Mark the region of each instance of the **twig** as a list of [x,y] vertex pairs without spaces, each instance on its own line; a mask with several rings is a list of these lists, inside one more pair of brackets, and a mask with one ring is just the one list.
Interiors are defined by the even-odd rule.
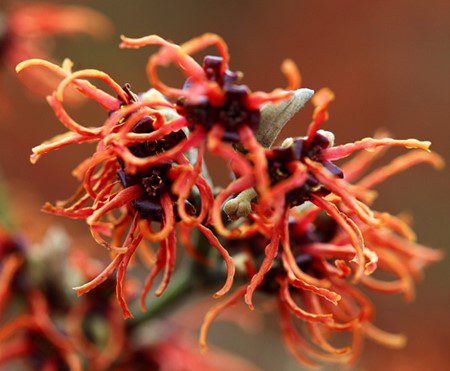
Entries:
[[194,286],[195,278],[193,275],[193,270],[189,268],[182,269],[179,274],[175,276],[173,282],[168,287],[168,288],[162,297],[152,303],[149,310],[132,319],[127,325],[131,328],[136,328],[141,324],[155,317],[162,312],[168,307],[186,297],[192,290]]

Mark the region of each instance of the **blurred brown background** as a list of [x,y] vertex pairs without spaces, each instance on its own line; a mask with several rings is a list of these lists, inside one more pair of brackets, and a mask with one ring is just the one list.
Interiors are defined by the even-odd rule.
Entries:
[[[54,53],[60,59],[69,55],[78,68],[98,68],[110,73],[119,83],[130,82],[137,91],[149,89],[144,70],[147,55],[155,49],[132,51],[118,49],[118,35],[139,36],[156,33],[180,43],[206,31],[218,33],[228,41],[232,56],[231,67],[245,72],[245,81],[254,90],[269,90],[285,83],[278,67],[285,57],[293,58],[299,65],[305,86],[316,90],[326,85],[336,93],[337,99],[331,109],[331,118],[325,127],[335,133],[339,144],[373,134],[378,127],[388,128],[397,138],[412,137],[432,140],[434,150],[450,161],[450,2],[446,0],[413,1],[403,0],[390,1],[264,0],[97,0],[78,2],[95,7],[111,18],[117,31],[106,43],[97,43],[86,37],[56,40]],[[378,305],[378,323],[388,330],[407,332],[410,342],[403,351],[391,351],[368,342],[358,370],[449,370],[448,343],[450,339],[448,259],[428,270],[426,280],[418,286],[418,297],[415,303],[406,305],[397,297],[374,298]],[[12,116],[0,118],[0,155],[3,172],[6,180],[26,184],[39,200],[64,198],[71,192],[75,184],[68,171],[91,151],[89,147],[77,147],[54,153],[33,166],[27,162],[31,147],[63,130],[43,100],[31,99],[10,75],[5,78],[14,108]],[[376,208],[394,213],[406,211],[414,213],[416,230],[422,243],[448,251],[449,237],[448,211],[450,202],[448,169],[438,173],[429,168],[420,167],[398,177],[383,186]],[[285,352],[277,339],[276,323],[263,336],[248,336],[237,329],[219,325],[213,330],[211,339],[245,355],[265,370],[294,370],[298,367]],[[297,116],[286,128],[284,135],[303,135],[311,113],[310,107]],[[90,105],[71,111],[83,122],[101,122],[102,113]],[[179,75],[172,70],[165,77],[179,82]],[[77,227],[69,221],[68,229],[74,231]]]

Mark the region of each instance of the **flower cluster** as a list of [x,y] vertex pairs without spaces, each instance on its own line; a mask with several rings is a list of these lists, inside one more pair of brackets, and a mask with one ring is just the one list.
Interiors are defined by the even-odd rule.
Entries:
[[[276,112],[296,99],[301,77],[292,61],[286,60],[281,67],[288,80],[287,89],[276,89],[270,93],[254,92],[241,83],[242,73],[230,71],[228,47],[218,35],[206,34],[178,46],[156,35],[135,39],[123,37],[121,47],[131,49],[155,44],[161,48],[148,61],[147,72],[154,89],[137,96],[128,84],[120,85],[106,74],[97,70],[72,71],[68,60],[60,67],[44,60],[29,60],[18,65],[17,70],[45,68],[64,78],[48,101],[60,121],[69,131],[33,148],[32,163],[44,154],[71,144],[97,142],[95,153],[73,171],[82,185],[69,200],[43,207],[46,212],[86,221],[95,240],[109,250],[113,257],[109,265],[85,285],[76,288],[78,294],[84,294],[116,276],[116,293],[125,317],[131,316],[125,297],[125,272],[137,249],[149,251],[148,243],[156,243],[155,260],[142,288],[141,305],[145,310],[146,297],[159,273],[165,271],[156,295],[163,295],[175,268],[177,249],[176,235],[179,229],[183,245],[194,258],[204,258],[192,245],[188,235],[198,231],[219,253],[226,265],[225,284],[214,296],[219,297],[230,291],[235,277],[235,263],[231,257],[245,253],[244,285],[207,314],[202,330],[201,343],[205,346],[206,332],[213,319],[227,307],[242,297],[250,308],[254,309],[253,296],[257,291],[278,297],[283,333],[287,346],[299,360],[312,365],[311,357],[327,361],[352,361],[357,357],[363,335],[393,346],[402,344],[403,338],[385,333],[373,326],[373,304],[356,288],[359,283],[380,292],[402,292],[410,299],[413,294],[413,281],[426,264],[440,259],[440,254],[416,243],[413,231],[402,218],[371,209],[376,194],[373,187],[395,174],[423,161],[441,167],[442,160],[428,150],[431,143],[414,139],[397,140],[384,136],[368,138],[342,145],[335,145],[333,133],[320,129],[328,119],[328,109],[335,96],[329,89],[321,89],[312,99],[315,110],[305,137],[287,138],[280,147],[265,148],[261,143],[272,143],[279,131],[271,129],[279,124]],[[93,127],[82,125],[71,117],[64,107],[64,92],[71,85],[106,109],[107,115],[102,125]],[[217,193],[206,171],[204,155],[207,151],[225,160],[234,179]],[[373,160],[392,146],[416,149],[357,181]],[[186,76],[183,88],[168,87],[159,77],[157,68],[175,63]],[[330,344],[324,332],[349,331],[353,338],[351,348],[337,348]],[[307,323],[309,337],[319,350],[294,329],[291,314]],[[202,66],[191,56],[209,46],[216,46],[219,56],[206,56]],[[384,282],[372,276],[378,267],[399,277],[396,281]],[[100,79],[114,91],[115,97],[94,86],[88,79]],[[349,162],[339,166],[334,162],[366,149]],[[292,289],[306,308],[301,308],[294,300]]]
[[[356,361],[360,352],[363,335],[391,347],[401,347],[405,341],[403,336],[390,334],[375,327],[373,304],[356,285],[360,283],[368,288],[381,293],[403,293],[408,301],[414,297],[414,281],[420,277],[423,267],[442,258],[442,253],[415,243],[416,236],[406,221],[387,213],[374,211],[370,207],[376,196],[374,187],[396,174],[420,163],[429,163],[438,169],[443,167],[443,160],[436,154],[418,150],[396,158],[389,164],[370,173],[358,181],[373,161],[382,155],[388,146],[401,146],[428,150],[429,143],[412,139],[396,140],[389,138],[366,138],[354,143],[335,146],[333,133],[318,129],[328,117],[327,108],[334,96],[327,88],[314,95],[315,112],[306,137],[286,139],[281,146],[266,150],[267,168],[271,186],[266,200],[256,192],[248,191],[248,187],[256,187],[256,176],[242,187],[229,186],[231,190],[215,200],[220,204],[238,192],[243,192],[225,204],[225,210],[233,217],[238,211],[247,210],[249,220],[253,220],[257,228],[246,227],[246,242],[238,244],[240,253],[244,253],[246,275],[251,279],[250,283],[237,290],[230,298],[212,308],[205,318],[200,341],[202,346],[206,348],[206,334],[211,323],[221,312],[241,298],[253,309],[252,298],[256,290],[273,294],[277,293],[282,331],[287,347],[301,363],[317,367],[317,361],[351,363]],[[349,332],[352,336],[352,347],[335,348],[329,341],[330,332]],[[332,162],[345,157],[360,149],[369,149],[339,168]],[[291,315],[307,323],[307,339],[311,339],[313,344],[304,338],[304,333],[298,332],[292,320]],[[378,270],[387,271],[399,279],[392,281],[379,280],[371,275]],[[241,232],[228,230],[228,238],[240,238]],[[300,298],[305,308],[299,306],[293,297]],[[233,249],[234,242],[230,239],[228,246]],[[220,224],[218,212],[214,221]]]
[[[355,282],[355,277],[351,278],[352,267],[356,267],[355,250],[352,244],[352,235],[339,225],[335,208],[323,212],[319,207],[309,206],[302,209],[291,209],[281,239],[282,252],[276,254],[269,270],[259,283],[258,290],[276,298],[279,310],[280,326],[286,346],[302,364],[312,367],[318,366],[318,362],[346,363],[353,364],[361,353],[362,339],[366,337],[386,346],[394,348],[402,347],[407,339],[403,335],[391,334],[374,326],[375,310],[369,298],[356,284],[375,292],[386,294],[403,294],[406,301],[414,299],[414,284],[422,275],[424,267],[442,258],[442,253],[419,244],[406,219],[384,213],[376,214],[383,222],[382,226],[365,225],[358,221],[357,227],[365,245],[366,271],[359,281]],[[255,275],[255,265],[265,259],[264,251],[269,235],[257,234],[237,245],[246,262],[243,274],[251,277]],[[430,161],[435,166],[441,166],[441,159],[437,156],[424,157],[422,153],[414,152],[391,164],[366,176],[358,184],[371,185],[379,182],[395,172],[414,162]],[[248,293],[248,286],[243,286],[230,297],[211,309],[206,316],[202,328],[200,342],[206,348],[206,336],[212,322],[226,309]],[[350,346],[337,348],[333,344],[333,334],[344,333],[350,334]],[[375,270],[387,273],[396,279],[388,280],[376,278]],[[294,322],[293,318],[301,319],[305,326],[300,330]],[[227,247],[236,251],[236,244],[229,240]]]

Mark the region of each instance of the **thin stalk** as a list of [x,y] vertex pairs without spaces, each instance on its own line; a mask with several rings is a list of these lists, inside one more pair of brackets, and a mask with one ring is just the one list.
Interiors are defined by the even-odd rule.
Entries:
[[130,320],[129,325],[132,329],[156,317],[160,314],[165,312],[167,308],[171,307],[183,300],[192,292],[197,280],[195,276],[194,271],[191,267],[188,267],[180,271],[175,275],[173,280],[169,285],[163,295],[159,299],[152,302],[147,312],[141,314]]

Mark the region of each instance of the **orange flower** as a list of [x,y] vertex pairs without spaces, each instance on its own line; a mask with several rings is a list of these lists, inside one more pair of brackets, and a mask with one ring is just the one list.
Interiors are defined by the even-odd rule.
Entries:
[[[288,85],[286,89],[276,89],[270,93],[260,92],[251,92],[247,86],[239,83],[243,76],[241,72],[230,71],[228,66],[229,58],[228,48],[222,37],[208,33],[181,44],[177,45],[156,35],[152,35],[136,39],[122,37],[121,48],[139,48],[149,45],[158,45],[162,47],[159,52],[150,57],[147,67],[148,77],[153,86],[170,99],[174,100],[177,113],[182,117],[184,127],[188,128],[191,133],[184,146],[179,146],[184,152],[188,148],[197,146],[201,149],[205,140],[209,151],[230,161],[234,171],[242,176],[252,172],[252,164],[241,154],[225,142],[238,143],[249,152],[256,169],[255,175],[259,180],[258,185],[261,192],[265,192],[268,185],[268,179],[265,171],[267,166],[263,154],[263,148],[258,144],[255,135],[259,128],[262,107],[266,104],[285,101],[291,97],[294,90],[298,88],[300,83],[300,76],[294,63],[288,59],[283,63],[282,70],[288,78]],[[169,87],[160,80],[157,73],[158,67],[168,65],[174,62],[187,77],[183,89]],[[212,45],[216,46],[220,56],[206,56],[202,67],[190,56]],[[156,160],[149,157],[141,162],[148,164]]]
[[[202,149],[195,165],[191,165],[187,157],[182,153],[175,155],[173,150],[186,141],[186,135],[181,131],[183,119],[167,116],[167,109],[173,106],[159,94],[149,94],[139,97],[132,93],[128,85],[121,87],[110,77],[101,71],[87,70],[72,73],[66,62],[62,68],[42,60],[29,60],[18,65],[18,71],[31,67],[44,67],[64,77],[54,94],[48,100],[58,118],[70,131],[54,138],[33,149],[32,162],[37,161],[41,155],[68,145],[90,142],[98,142],[96,152],[75,169],[74,174],[82,184],[74,196],[55,205],[46,204],[43,210],[53,214],[86,221],[95,240],[116,255],[111,263],[95,280],[75,289],[79,295],[86,293],[99,285],[117,269],[117,296],[127,318],[131,316],[123,292],[126,269],[136,249],[146,241],[159,243],[155,264],[146,280],[141,297],[141,306],[145,311],[145,300],[157,275],[164,269],[164,277],[155,295],[162,296],[168,284],[175,266],[176,254],[176,226],[179,225],[185,236],[193,228],[202,233],[225,260],[228,272],[225,286],[214,295],[221,296],[231,288],[234,272],[234,265],[228,253],[207,226],[209,222],[209,210],[213,202],[213,195],[210,186],[201,174],[202,162]],[[71,83],[84,94],[97,102],[109,112],[109,116],[103,125],[95,128],[83,126],[70,117],[63,105],[64,91]],[[87,78],[95,78],[105,81],[117,94],[117,99],[84,80]],[[144,159],[158,157],[157,163],[135,167],[134,159]],[[157,224],[161,225],[158,231],[153,230]],[[192,203],[198,203],[197,211]]]
[[[200,337],[200,345],[206,347],[206,334],[212,322],[222,311],[242,298],[253,309],[252,297],[256,290],[278,296],[280,320],[284,340],[288,348],[299,361],[309,366],[318,366],[317,362],[355,363],[359,355],[363,337],[367,337],[388,346],[399,347],[405,343],[405,337],[388,333],[374,326],[374,308],[369,298],[357,287],[358,283],[374,291],[384,293],[402,293],[408,301],[414,297],[414,281],[420,277],[422,268],[442,258],[442,253],[415,243],[415,233],[402,218],[372,210],[370,206],[376,195],[374,187],[394,175],[420,163],[428,163],[440,169],[444,162],[437,154],[418,150],[396,158],[389,164],[374,171],[352,185],[389,146],[401,146],[428,150],[430,143],[413,139],[369,138],[350,144],[335,146],[333,134],[317,129],[328,116],[326,109],[333,96],[328,90],[322,90],[315,98],[316,110],[306,138],[286,139],[282,146],[265,151],[271,185],[266,198],[254,192],[239,198],[239,202],[252,201],[248,220],[254,224],[242,224],[236,229],[228,229],[218,217],[223,204],[229,197],[256,187],[256,177],[251,175],[237,179],[216,197],[213,212],[213,221],[218,231],[234,239],[247,238],[247,246],[232,241],[228,247],[247,256],[244,266],[250,281],[209,311],[205,318]],[[330,334],[347,331],[351,336],[351,346],[336,349],[330,341]],[[372,149],[362,153],[339,168],[332,161],[349,155],[360,149]],[[378,270],[386,271],[395,276],[396,280],[384,281],[371,275]],[[299,318],[306,324],[303,331],[298,331],[291,317]],[[303,308],[296,302],[301,299]]]
[[[269,238],[269,242],[265,249],[265,258],[249,284],[245,298],[247,304],[252,308],[252,295],[270,269],[279,251],[279,246],[283,246],[283,254],[287,265],[295,272],[296,268],[295,260],[289,246],[289,232],[286,233],[288,220],[293,208],[309,201],[317,207],[316,213],[322,210],[332,217],[348,237],[354,250],[354,278],[357,282],[363,275],[372,273],[376,266],[377,257],[366,247],[359,225],[379,226],[387,221],[374,213],[367,204],[373,197],[373,192],[369,189],[368,184],[361,186],[349,184],[349,176],[332,162],[344,158],[360,149],[373,150],[381,147],[398,146],[428,150],[430,143],[413,139],[399,140],[388,138],[367,138],[353,143],[334,146],[334,134],[318,129],[328,118],[327,108],[335,96],[327,89],[323,89],[312,98],[316,108],[306,138],[287,138],[281,147],[265,150],[264,155],[267,160],[267,174],[270,180],[270,189],[264,194],[255,193],[252,197],[259,196],[252,206],[253,212],[249,217],[253,224],[247,223],[242,224],[236,229],[229,229],[222,223],[221,210],[224,202],[231,196],[252,188],[259,189],[255,165],[254,172],[241,177],[233,182],[216,197],[212,214],[213,223],[218,232],[228,237],[249,236],[258,231]],[[407,167],[421,161],[433,162],[437,157],[433,154],[425,154],[417,155],[421,160],[412,160],[402,166]],[[309,284],[314,284],[314,280],[302,274],[298,278]],[[397,169],[391,169],[391,173],[396,173]]]
[[[328,109],[335,96],[329,89],[322,89],[313,97],[314,113],[305,137],[287,138],[280,147],[264,148],[257,140],[265,106],[273,103],[288,104],[300,82],[300,75],[291,61],[284,62],[283,69],[288,78],[288,89],[275,89],[272,93],[252,92],[239,82],[241,74],[228,70],[229,57],[226,45],[218,35],[206,34],[179,46],[154,35],[138,39],[122,38],[122,47],[138,48],[147,45],[159,45],[161,49],[148,60],[147,73],[156,90],[137,96],[128,85],[121,86],[105,73],[97,70],[72,71],[70,61],[65,61],[61,67],[42,60],[28,60],[16,66],[19,72],[28,67],[45,67],[63,79],[48,101],[60,121],[69,131],[33,149],[32,162],[37,161],[41,155],[68,145],[92,142],[98,143],[95,152],[75,169],[74,174],[81,183],[79,190],[68,200],[45,206],[44,210],[50,213],[86,221],[95,240],[111,252],[112,262],[85,285],[75,288],[81,296],[116,275],[116,294],[125,317],[131,316],[125,297],[125,274],[135,251],[146,249],[145,242],[157,242],[156,258],[144,285],[140,303],[144,311],[146,297],[157,275],[164,270],[164,274],[156,295],[163,295],[175,266],[177,228],[188,251],[203,262],[206,257],[197,253],[190,240],[190,231],[200,232],[219,253],[226,263],[226,282],[214,296],[222,296],[231,289],[236,268],[228,252],[219,241],[219,236],[231,241],[239,240],[234,249],[247,254],[243,270],[249,280],[207,314],[201,333],[201,343],[204,348],[208,326],[226,308],[242,298],[252,310],[255,291],[264,291],[277,296],[284,339],[291,352],[305,364],[316,365],[316,361],[354,362],[359,354],[363,335],[391,346],[403,345],[403,337],[386,333],[373,325],[374,309],[372,303],[358,288],[358,283],[379,292],[404,294],[407,299],[413,298],[413,283],[422,267],[441,258],[441,254],[414,243],[414,231],[400,218],[371,209],[376,193],[373,187],[395,174],[421,162],[442,166],[440,157],[428,151],[430,142],[413,139],[399,140],[381,136],[335,146],[333,134],[320,128],[328,119]],[[102,125],[93,127],[80,124],[69,115],[64,107],[64,93],[70,85],[103,107],[110,115]],[[214,197],[212,187],[203,175],[204,155],[207,150],[225,159],[236,178]],[[423,150],[411,152],[355,182],[376,157],[392,146]],[[183,89],[169,87],[158,78],[157,69],[174,62],[187,76]],[[353,345],[343,348],[334,347],[326,336],[337,332],[349,332]],[[220,57],[206,57],[202,67],[190,55],[211,45],[216,45]],[[371,276],[378,267],[395,275],[398,280],[385,282]],[[114,91],[115,97],[95,87],[86,79],[100,79]],[[307,339],[293,326],[293,316],[306,322]],[[334,162],[366,149],[351,161],[338,167]],[[222,211],[236,213],[226,222]]]

